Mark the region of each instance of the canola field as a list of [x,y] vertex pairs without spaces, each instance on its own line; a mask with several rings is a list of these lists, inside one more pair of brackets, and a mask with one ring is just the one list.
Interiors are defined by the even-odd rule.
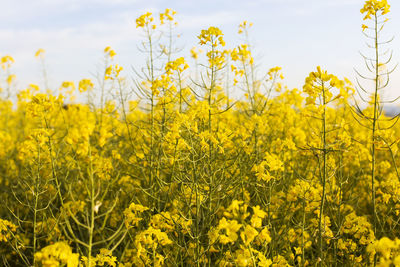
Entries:
[[[262,266],[400,266],[400,194],[399,151],[400,127],[397,116],[386,116],[382,108],[386,102],[379,97],[389,82],[393,65],[385,51],[391,45],[380,38],[390,10],[387,0],[367,0],[361,8],[360,27],[370,45],[371,56],[365,55],[366,70],[361,70],[357,79],[338,77],[317,66],[306,78],[302,89],[287,89],[281,67],[274,67],[265,73],[258,69],[249,42],[230,49],[220,29],[213,27],[200,31],[197,45],[186,58],[177,56],[175,11],[168,9],[162,14],[147,13],[136,19],[136,26],[143,34],[142,52],[146,57],[146,65],[137,70],[133,87],[129,85],[129,77],[114,59],[116,52],[110,47],[104,48],[104,73],[97,79],[82,79],[78,84],[67,80],[56,90],[33,84],[18,92],[15,99],[10,98],[15,80],[12,56],[1,56],[2,94],[0,101],[0,266]],[[239,35],[247,39],[252,24],[244,21],[239,27]],[[45,51],[41,48],[36,54],[38,61],[45,62]],[[232,91],[242,92],[243,97],[232,97]]]

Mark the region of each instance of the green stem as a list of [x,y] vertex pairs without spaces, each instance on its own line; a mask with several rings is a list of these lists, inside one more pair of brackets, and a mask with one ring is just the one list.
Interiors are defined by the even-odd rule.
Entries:
[[320,257],[319,266],[322,266],[323,262],[324,262],[323,245],[322,220],[324,211],[325,200],[326,196],[326,178],[327,174],[326,171],[327,165],[326,167],[327,156],[326,133],[326,98],[325,91],[324,82],[322,82],[323,104],[323,109],[322,128],[323,134],[322,139],[323,147],[322,152],[323,150],[323,159],[322,182],[322,194],[320,206],[319,219],[318,227],[319,229],[319,253]]
[[378,21],[376,13],[374,22],[375,24],[375,52],[376,56],[375,61],[375,80],[374,103],[374,112],[372,130],[372,157],[371,180],[371,186],[373,213],[373,228],[375,236],[376,234],[376,203],[375,196],[376,198],[375,186],[375,182],[376,154],[375,142],[376,140],[376,131],[378,116],[377,112],[378,110],[378,99],[379,77],[379,65],[378,32]]

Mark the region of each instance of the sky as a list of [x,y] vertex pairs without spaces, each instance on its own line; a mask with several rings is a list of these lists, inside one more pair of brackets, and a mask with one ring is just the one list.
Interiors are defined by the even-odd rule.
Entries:
[[[285,84],[290,88],[301,88],[308,73],[315,70],[317,65],[340,77],[346,77],[355,82],[355,68],[364,71],[363,62],[359,52],[368,53],[361,27],[364,22],[360,10],[364,0],[204,0],[200,1],[184,0],[0,0],[1,5],[4,11],[0,17],[0,56],[10,55],[16,60],[12,71],[17,74],[18,88],[23,89],[30,83],[42,84],[40,64],[34,55],[39,48],[46,49],[46,65],[50,86],[56,88],[65,80],[78,82],[81,78],[92,78],[102,63],[103,49],[110,45],[117,53],[115,61],[124,67],[126,76],[133,76],[132,67],[141,68],[145,61],[138,49],[143,37],[140,31],[135,25],[136,18],[147,11],[157,14],[167,8],[177,10],[178,32],[182,35],[178,43],[188,52],[194,46],[199,46],[197,37],[202,29],[217,25],[224,33],[225,40],[230,47],[240,44],[240,37],[237,33],[237,26],[244,20],[254,23],[250,33],[250,38],[254,48],[253,54],[262,71],[275,66],[281,66],[285,77]],[[393,65],[400,61],[400,0],[389,0],[391,10],[384,37],[396,37],[387,47],[394,50]],[[400,95],[400,70],[396,70],[392,76],[390,85],[385,94],[388,98]]]

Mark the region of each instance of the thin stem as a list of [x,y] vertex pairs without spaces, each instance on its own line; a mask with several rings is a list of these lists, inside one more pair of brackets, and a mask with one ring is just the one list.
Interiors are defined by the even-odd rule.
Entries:
[[324,262],[323,245],[322,219],[323,217],[326,194],[326,179],[327,174],[326,172],[327,166],[326,164],[327,160],[327,156],[326,133],[326,90],[324,86],[324,82],[322,82],[323,104],[323,109],[322,128],[323,134],[322,138],[323,150],[322,148],[323,155],[323,159],[322,182],[322,194],[320,206],[319,219],[319,253],[320,257],[319,266],[322,266],[323,262]]

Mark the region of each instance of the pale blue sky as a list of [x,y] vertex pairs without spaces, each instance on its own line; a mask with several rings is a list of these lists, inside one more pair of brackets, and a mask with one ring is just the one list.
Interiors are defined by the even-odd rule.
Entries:
[[[237,25],[245,19],[254,23],[251,34],[251,40],[255,46],[258,62],[264,70],[277,65],[282,66],[286,82],[290,88],[302,86],[305,78],[318,65],[339,76],[346,76],[353,80],[355,76],[353,68],[362,65],[362,60],[357,51],[367,51],[361,30],[362,16],[359,11],[363,4],[362,0],[203,0],[198,3],[190,0],[9,0],[0,0],[3,11],[0,17],[0,55],[10,54],[16,61],[14,67],[20,88],[26,87],[28,83],[41,83],[40,68],[33,55],[38,48],[46,49],[46,57],[51,86],[57,89],[63,80],[72,80],[76,82],[91,75],[101,61],[103,48],[109,45],[117,51],[116,62],[121,63],[129,73],[130,66],[139,67],[143,66],[143,59],[136,48],[140,41],[140,32],[135,27],[135,19],[144,12],[149,11],[157,13],[168,7],[178,11],[177,19],[179,23],[178,32],[183,33],[180,43],[188,50],[198,42],[196,37],[202,29],[211,26],[218,26],[223,30],[228,45],[240,44],[237,33]],[[390,20],[385,32],[396,37],[391,46],[394,51],[394,63],[400,62],[400,0],[391,0]],[[391,96],[400,95],[400,74],[398,69],[392,77],[392,82],[387,94]]]

